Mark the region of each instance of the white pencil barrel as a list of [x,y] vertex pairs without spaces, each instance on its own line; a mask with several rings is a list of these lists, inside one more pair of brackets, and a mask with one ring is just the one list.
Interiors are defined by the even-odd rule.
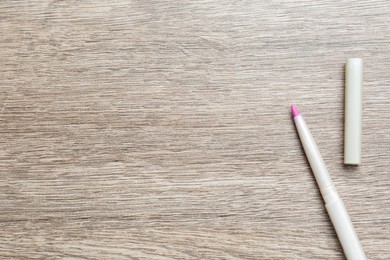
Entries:
[[322,192],[330,186],[332,186],[332,182],[328,171],[316,144],[307,126],[303,117],[301,115],[294,117],[294,119],[302,145],[305,151],[306,156],[308,160],[321,192],[323,197],[326,195]]
[[364,252],[350,219],[348,215],[344,205],[341,199],[339,199],[327,204],[326,203],[326,208],[335,229],[338,237],[343,249],[345,255],[348,260],[365,260],[367,259]]
[[348,260],[364,260],[366,257],[356,234],[345,207],[336,190],[332,182],[325,164],[314,140],[302,116],[300,115],[294,117],[295,124],[303,147],[319,187],[327,208],[328,213],[333,224],[346,256]]

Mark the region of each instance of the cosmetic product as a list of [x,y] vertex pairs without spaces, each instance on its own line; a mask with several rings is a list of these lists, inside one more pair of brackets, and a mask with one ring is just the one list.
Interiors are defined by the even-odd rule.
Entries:
[[303,118],[300,114],[296,106],[292,105],[291,110],[294,120],[301,142],[310,165],[321,192],[327,210],[345,254],[348,260],[363,260],[367,259],[350,219],[343,202],[337,192],[333,184],[327,169],[315,142]]

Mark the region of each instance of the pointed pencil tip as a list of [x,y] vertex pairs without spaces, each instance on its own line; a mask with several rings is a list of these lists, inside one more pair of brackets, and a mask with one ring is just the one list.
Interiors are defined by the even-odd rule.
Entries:
[[297,107],[293,104],[291,106],[291,112],[294,118],[295,117],[299,115],[300,115],[300,113]]

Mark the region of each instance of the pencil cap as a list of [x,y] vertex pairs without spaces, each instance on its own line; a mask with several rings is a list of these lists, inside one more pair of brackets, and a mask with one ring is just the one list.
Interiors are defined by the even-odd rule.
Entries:
[[350,58],[346,60],[345,75],[345,112],[344,147],[344,163],[346,164],[357,165],[361,163],[361,149],[362,115],[362,96],[363,74],[363,60],[360,58]]

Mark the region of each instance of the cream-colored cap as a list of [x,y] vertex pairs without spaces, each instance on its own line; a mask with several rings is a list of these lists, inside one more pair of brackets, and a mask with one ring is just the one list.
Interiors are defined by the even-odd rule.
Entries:
[[363,60],[360,58],[349,58],[346,63],[345,72],[345,121],[344,144],[344,163],[346,164],[357,165],[361,163],[361,140],[362,118],[362,96],[363,74]]

